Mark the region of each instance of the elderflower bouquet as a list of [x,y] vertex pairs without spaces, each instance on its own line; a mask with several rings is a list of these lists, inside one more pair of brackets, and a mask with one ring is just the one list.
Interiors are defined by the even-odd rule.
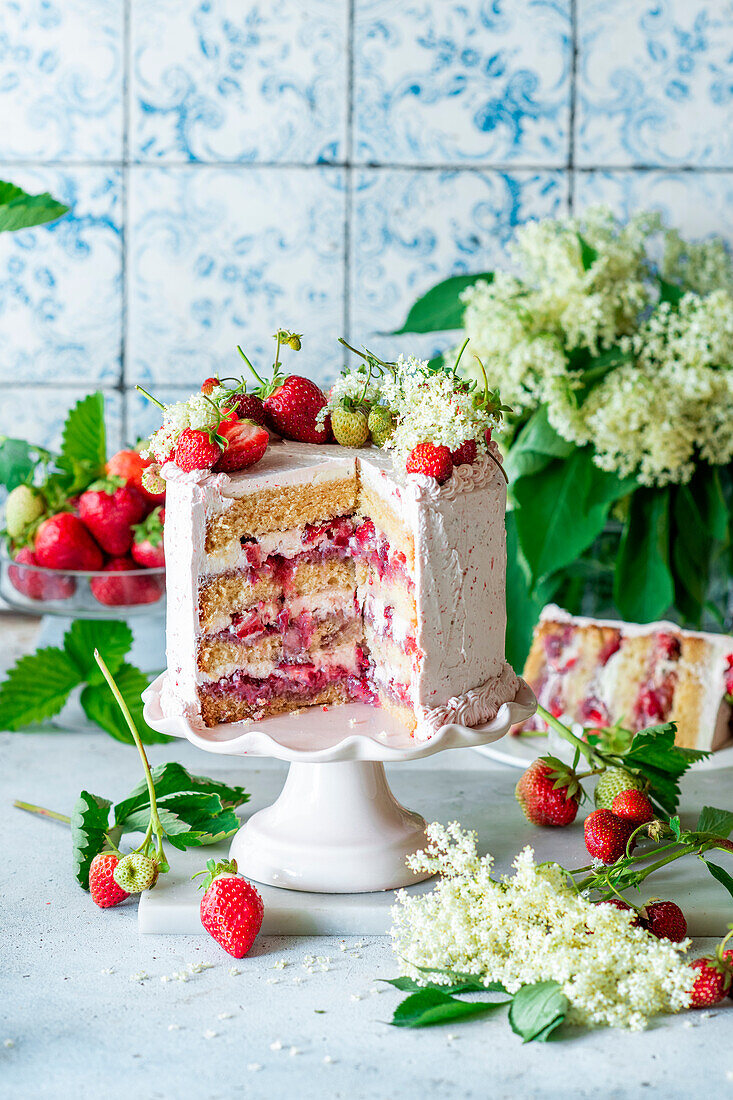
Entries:
[[616,615],[634,621],[650,621],[669,614],[686,626],[727,626],[731,554],[730,502],[733,498],[733,262],[721,239],[689,243],[652,213],[640,213],[622,225],[607,208],[595,207],[581,216],[530,222],[518,231],[511,257],[515,271],[453,277],[433,288],[413,306],[401,332],[448,331],[462,327],[470,342],[461,369],[470,372],[480,358],[512,409],[502,437],[510,482],[508,601],[515,611],[509,623],[508,651],[521,668],[540,607],[552,598],[574,612]]

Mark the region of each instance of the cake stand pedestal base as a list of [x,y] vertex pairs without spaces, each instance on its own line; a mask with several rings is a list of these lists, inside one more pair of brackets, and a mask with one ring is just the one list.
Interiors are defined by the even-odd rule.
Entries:
[[299,891],[347,894],[395,889],[431,877],[412,873],[406,867],[406,858],[425,845],[425,821],[421,816],[400,806],[388,786],[382,761],[351,761],[322,764],[292,762],[281,794],[272,805],[254,814],[233,838],[230,857],[236,860],[241,873],[257,882]]

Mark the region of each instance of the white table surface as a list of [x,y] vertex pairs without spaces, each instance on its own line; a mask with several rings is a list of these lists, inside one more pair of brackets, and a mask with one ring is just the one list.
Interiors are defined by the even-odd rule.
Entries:
[[[16,797],[68,813],[81,787],[111,798],[123,797],[140,777],[135,753],[101,733],[0,734],[2,761],[0,816],[5,857],[0,865],[0,920],[3,930],[0,983],[0,1097],[169,1100],[192,1096],[205,1100],[227,1100],[231,1097],[367,1100],[545,1097],[692,1097],[706,1090],[733,1096],[732,1003],[709,1014],[689,1013],[658,1021],[646,1033],[565,1033],[561,1041],[523,1046],[502,1017],[418,1031],[390,1028],[386,1023],[401,995],[375,980],[396,975],[397,967],[386,937],[259,939],[248,958],[232,961],[209,937],[138,936],[135,904],[99,911],[73,881],[67,828],[13,809]],[[465,749],[388,770],[395,795],[430,818],[431,807],[420,794],[433,786],[425,772],[439,770],[451,792],[452,816],[462,821],[462,789],[480,779],[486,783],[486,814],[477,824],[483,840],[490,836],[492,803],[505,799],[518,774]],[[192,770],[242,783],[253,793],[252,809],[270,798],[285,770],[281,763],[206,756],[187,744],[174,743],[149,749],[153,763],[175,758]],[[4,659],[33,638],[31,626],[19,634],[14,620],[0,621]],[[717,772],[718,804],[730,805],[733,771]],[[308,973],[306,956],[328,956],[330,969]],[[517,807],[516,851],[530,838]],[[182,982],[172,976],[200,963],[214,964]]]

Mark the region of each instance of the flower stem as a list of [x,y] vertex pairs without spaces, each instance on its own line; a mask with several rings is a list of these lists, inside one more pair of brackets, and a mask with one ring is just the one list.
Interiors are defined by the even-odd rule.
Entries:
[[457,357],[454,364],[452,372],[455,377],[459,364],[463,354],[469,342],[470,337],[466,337],[466,338],[458,353]]
[[147,399],[153,403],[162,410],[165,410],[165,405],[155,398],[150,394],[142,387],[140,385],[136,385],[136,390],[142,393]]
[[149,764],[142,742],[127,705],[120,691],[99,651],[95,649],[94,654],[95,659],[121,711],[132,736],[142,763],[149,795],[150,807],[150,819],[144,844],[148,843],[151,833],[155,833],[158,843],[158,852],[162,854],[162,838],[164,832],[158,813],[155,789]]
[[18,800],[13,801],[14,806],[27,812],[32,813],[52,819],[68,825],[71,820],[69,816],[29,803]]
[[248,367],[260,385],[265,386],[264,382],[258,374],[248,358],[242,349],[241,346],[237,345],[237,350],[241,357]]

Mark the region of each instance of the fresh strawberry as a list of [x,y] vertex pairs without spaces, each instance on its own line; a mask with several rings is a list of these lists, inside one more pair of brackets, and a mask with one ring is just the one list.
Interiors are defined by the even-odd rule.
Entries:
[[212,437],[210,432],[197,429],[185,428],[178,437],[173,457],[174,463],[182,470],[187,472],[212,468],[222,454],[222,449]]
[[362,410],[345,407],[340,407],[333,410],[331,417],[331,422],[333,434],[340,446],[358,448],[363,446],[369,438],[369,430],[367,417]]
[[165,499],[165,482],[162,488],[155,492],[151,491],[145,482],[143,476],[146,470],[155,463],[153,458],[143,458],[137,450],[127,449],[118,452],[106,462],[106,471],[109,476],[122,478],[125,483],[134,487],[149,504],[163,504]]
[[477,442],[473,439],[466,439],[460,446],[451,452],[452,461],[454,466],[465,464],[473,464],[477,455]]
[[395,423],[395,419],[389,407],[385,405],[373,405],[368,416],[368,428],[374,445],[381,448],[394,431]]
[[553,827],[562,827],[570,824],[575,819],[582,794],[580,786],[573,770],[552,756],[536,759],[519,779],[515,789],[515,795],[527,818],[532,824]]
[[118,855],[111,852],[103,852],[96,855],[91,862],[89,874],[89,888],[92,899],[99,907],[105,908],[114,906],[127,899],[130,895],[119,886],[113,876],[119,861]]
[[26,535],[28,530],[43,514],[46,508],[45,500],[39,491],[28,485],[22,484],[16,486],[8,495],[5,505],[5,526],[8,534],[13,540],[17,540]]
[[646,904],[641,911],[641,916],[649,932],[659,939],[667,939],[673,942],[681,942],[687,936],[687,923],[681,908],[671,901],[655,901]]
[[64,512],[52,516],[42,522],[36,533],[34,547],[35,558],[38,565],[52,569],[93,571],[101,568],[103,561],[102,552],[85,525],[77,516]]
[[165,509],[158,507],[146,517],[142,523],[133,527],[134,536],[131,551],[132,557],[137,564],[149,568],[157,568],[165,566],[164,539],[164,521]]
[[242,958],[248,953],[262,925],[264,910],[262,898],[256,889],[237,872],[237,865],[235,861],[224,860],[218,863],[210,859],[207,863],[207,871],[199,873],[207,876],[204,883],[205,891],[200,904],[200,917],[203,927],[228,953],[236,958]]
[[101,482],[96,482],[79,497],[79,517],[106,553],[115,556],[127,553],[130,549],[133,539],[132,527],[143,519],[147,511],[146,501],[134,487],[124,484],[120,478],[114,477]]
[[628,789],[617,794],[612,800],[611,809],[614,814],[636,826],[644,824],[653,820],[655,815],[652,803],[642,791],[634,789]]
[[201,393],[208,396],[221,384],[218,378],[214,377],[209,377],[201,384]]
[[453,462],[450,451],[446,446],[429,443],[421,443],[414,447],[407,458],[406,469],[407,474],[419,474],[433,478],[441,484],[448,480],[453,470]]
[[35,555],[28,547],[23,547],[14,557],[15,564],[9,567],[8,576],[15,589],[31,600],[63,600],[73,596],[77,583],[69,576],[21,568],[18,566],[27,565],[40,567]]
[[594,794],[594,800],[597,808],[606,808],[610,809],[614,798],[622,791],[633,789],[639,789],[643,788],[643,782],[631,773],[620,767],[612,767],[603,771],[598,780]]
[[113,876],[115,881],[120,888],[126,891],[128,895],[139,893],[151,888],[157,880],[160,867],[156,861],[140,852],[133,852],[121,858],[114,869]]
[[263,401],[264,408],[268,425],[283,438],[307,443],[322,444],[329,442],[331,438],[330,416],[325,418],[324,428],[317,428],[316,423],[317,415],[326,404],[326,397],[317,385],[311,380],[301,376],[289,375]]
[[717,1004],[725,998],[731,988],[731,979],[732,971],[731,966],[727,959],[722,959],[717,956],[709,956],[695,959],[689,965],[698,972],[692,987],[691,1008],[705,1008]]
[[215,471],[233,472],[244,469],[255,464],[263,457],[269,442],[269,434],[265,428],[251,420],[235,420],[230,422],[222,422],[219,426],[219,432],[228,444],[213,467]]
[[729,700],[733,700],[733,653],[726,655],[726,668],[724,682],[726,695]]
[[634,829],[633,825],[615,815],[610,809],[598,809],[589,814],[584,823],[584,833],[586,849],[590,855],[606,864],[614,863],[625,854],[628,841]]
[[[134,561],[126,557],[116,557],[109,560],[102,571],[108,575],[92,578],[90,585],[94,597],[101,603],[108,606],[127,606],[152,603],[160,599],[164,589],[162,577],[158,575],[146,575]],[[135,575],[127,575],[133,570]]]
[[233,397],[227,399],[227,406],[231,408],[241,420],[251,420],[264,427],[266,423],[266,415],[264,406],[261,398],[254,394],[243,393],[231,395]]
[[150,499],[154,501],[165,502],[166,490],[166,481],[160,476],[161,468],[160,464],[156,462],[152,462],[144,471],[141,478],[142,486]]

